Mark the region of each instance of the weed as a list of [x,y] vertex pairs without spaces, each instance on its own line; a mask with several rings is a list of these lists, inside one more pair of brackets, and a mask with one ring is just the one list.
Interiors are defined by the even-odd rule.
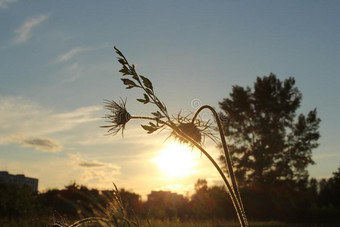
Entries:
[[[114,135],[125,128],[125,124],[130,120],[134,120],[138,119],[149,120],[148,125],[141,125],[144,130],[149,134],[156,132],[165,128],[170,128],[172,131],[171,135],[180,141],[198,149],[209,159],[219,173],[227,187],[230,196],[237,214],[239,222],[241,226],[248,226],[248,224],[241,197],[233,169],[228,147],[227,147],[220,117],[214,109],[214,108],[208,105],[201,106],[195,113],[192,119],[187,116],[181,116],[181,112],[175,117],[171,117],[168,112],[166,105],[156,96],[152,82],[146,77],[137,73],[136,69],[134,64],[130,64],[121,51],[114,47],[115,50],[118,55],[118,61],[122,66],[119,72],[122,73],[122,81],[127,89],[137,88],[143,91],[143,97],[136,100],[140,103],[154,105],[159,109],[155,112],[151,112],[151,116],[135,116],[130,114],[126,108],[126,101],[122,100],[119,104],[114,101],[106,101],[105,108],[110,112],[105,117],[108,121],[109,125],[101,126],[108,129],[108,133]],[[198,117],[200,112],[205,109],[211,111],[216,122],[223,148],[231,182],[230,183],[220,167],[207,151],[203,147],[204,140],[201,139],[206,136],[211,137],[215,142],[215,138],[211,132],[211,123],[202,121]]]

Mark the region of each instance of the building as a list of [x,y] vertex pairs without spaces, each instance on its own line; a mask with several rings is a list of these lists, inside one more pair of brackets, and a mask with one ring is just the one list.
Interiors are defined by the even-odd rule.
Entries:
[[3,183],[7,184],[12,185],[24,186],[25,185],[32,189],[33,192],[37,192],[38,190],[38,179],[28,177],[24,177],[26,176],[22,174],[14,175],[10,174],[6,171],[0,171],[0,182]]

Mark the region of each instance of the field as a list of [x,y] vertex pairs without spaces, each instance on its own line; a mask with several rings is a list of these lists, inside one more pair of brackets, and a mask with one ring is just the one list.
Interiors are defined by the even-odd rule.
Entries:
[[[157,227],[240,227],[239,223],[235,221],[212,220],[198,221],[186,221],[182,222],[178,221],[168,221],[154,220],[150,220],[152,226]],[[53,226],[51,220],[53,219],[46,218],[22,219],[18,219],[12,218],[14,219],[0,219],[0,227],[16,227],[18,226],[23,227],[40,227]],[[340,225],[338,224],[291,224],[279,222],[272,221],[264,222],[260,222],[252,221],[248,223],[250,227],[325,227],[323,226],[331,227],[335,227]],[[94,227],[99,225],[91,224],[93,225],[83,225],[81,226]],[[143,226],[148,226],[146,220]],[[72,222],[68,222],[69,225]]]

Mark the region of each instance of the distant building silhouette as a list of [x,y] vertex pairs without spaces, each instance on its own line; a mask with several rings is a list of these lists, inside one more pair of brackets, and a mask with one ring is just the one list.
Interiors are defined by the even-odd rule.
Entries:
[[32,191],[37,192],[38,190],[38,179],[28,177],[24,177],[26,176],[22,174],[14,175],[10,174],[6,171],[0,171],[0,182],[7,184],[12,185],[24,186],[25,185],[32,189]]
[[150,217],[152,217],[162,219],[166,218],[170,219],[175,218],[184,218],[188,203],[188,201],[183,195],[168,191],[151,191],[151,193],[147,195],[147,200],[146,204],[149,211]]

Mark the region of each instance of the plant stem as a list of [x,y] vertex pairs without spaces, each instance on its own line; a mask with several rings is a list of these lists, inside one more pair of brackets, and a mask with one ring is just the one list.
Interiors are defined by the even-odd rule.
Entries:
[[223,172],[219,166],[216,162],[211,156],[203,147],[190,137],[188,136],[179,129],[177,128],[172,128],[177,134],[194,145],[195,146],[205,155],[214,166],[217,170],[222,178],[227,187],[230,196],[235,209],[240,223],[242,227],[244,227],[248,226],[247,219],[246,221],[245,215],[242,214],[242,209],[239,204],[236,196],[232,188]]
[[[216,162],[206,150],[199,144],[190,137],[180,130],[177,126],[173,126],[173,125],[166,122],[162,122],[171,128],[180,136],[198,148],[209,160],[215,167],[221,176],[226,185],[228,190],[237,213],[238,218],[240,223],[242,227],[248,226],[245,216],[244,214],[243,216],[243,210],[239,203],[237,196],[233,189],[230,185],[222,170]],[[156,119],[151,117],[143,116],[132,116],[131,119],[135,119],[152,120],[156,121]]]
[[215,109],[208,105],[202,105],[196,112],[193,118],[192,119],[192,123],[194,123],[194,122],[201,111],[205,109],[209,109],[213,114],[218,127],[219,132],[221,139],[224,152],[227,164],[228,170],[232,183],[232,184],[234,191],[233,191],[236,195],[238,204],[240,207],[242,211],[241,216],[242,214],[242,220],[243,218],[245,223],[247,227],[249,225],[248,224],[246,216],[243,205],[236,178],[233,170],[231,158],[228,146],[227,146],[224,133],[220,119]]

